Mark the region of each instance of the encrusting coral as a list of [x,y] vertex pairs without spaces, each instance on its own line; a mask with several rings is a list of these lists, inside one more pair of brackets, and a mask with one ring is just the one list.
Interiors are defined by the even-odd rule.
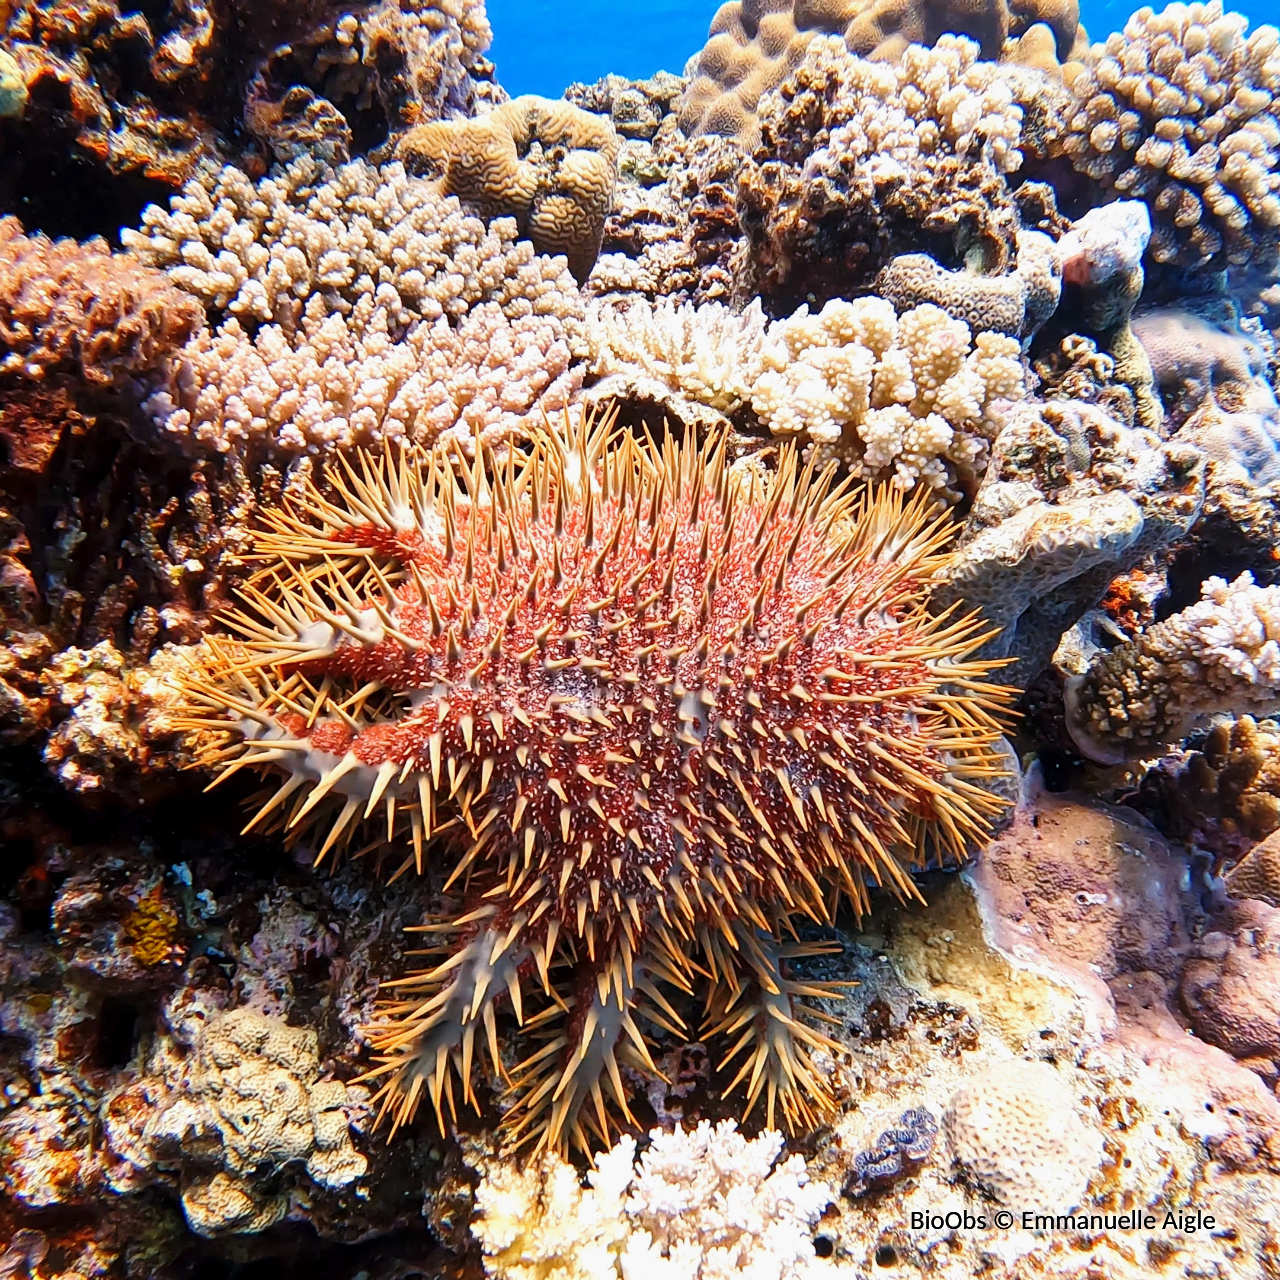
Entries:
[[612,438],[608,419],[538,432],[527,458],[479,450],[457,480],[449,453],[366,461],[282,508],[257,540],[262,564],[235,622],[244,642],[220,641],[187,681],[192,727],[223,741],[204,756],[226,772],[257,766],[283,777],[249,825],[271,821],[296,834],[322,822],[321,857],[344,845],[367,817],[376,841],[413,840],[400,867],[422,866],[425,842],[438,834],[459,900],[455,915],[424,926],[442,937],[441,962],[391,984],[372,1037],[384,1111],[403,1124],[428,1096],[441,1120],[473,1091],[484,1044],[499,1071],[496,1016],[505,1000],[539,1046],[512,1072],[506,1136],[548,1147],[610,1140],[607,1098],[629,1118],[619,1063],[654,1070],[640,1020],[675,1029],[682,1020],[661,988],[689,992],[705,980],[704,1034],[726,1036],[750,1107],[763,1097],[767,1120],[801,1128],[834,1105],[811,1052],[827,1043],[800,1000],[829,988],[788,975],[789,960],[815,948],[785,939],[794,913],[827,922],[840,898],[864,911],[871,880],[904,897],[915,896],[910,867],[962,858],[1005,802],[984,784],[1002,771],[997,717],[1008,695],[964,656],[985,638],[973,619],[931,616],[923,606],[949,531],[923,500],[850,496],[785,450],[776,473],[728,467],[724,447]]
[[1231,583],[1213,576],[1203,584],[1201,601],[1150,627],[1134,639],[1098,655],[1083,674],[1070,678],[1067,691],[1068,729],[1083,754],[1105,764],[1154,753],[1183,737],[1199,719],[1219,712],[1262,713],[1280,708],[1280,587],[1257,587],[1247,571]]
[[1280,128],[1274,115],[1280,102],[1280,31],[1265,25],[1246,37],[1247,20],[1239,13],[1225,13],[1219,1],[1171,5],[1158,12],[1142,7],[1128,19],[1124,29],[1093,49],[1070,83],[1075,107],[1057,144],[1077,169],[1105,192],[1148,202],[1154,221],[1150,253],[1157,262],[1196,267],[1210,263],[1274,265],[1280,244]]
[[486,1273],[501,1280],[534,1280],[551,1274],[562,1280],[638,1280],[645,1275],[679,1280],[728,1280],[739,1276],[802,1280],[815,1256],[810,1230],[833,1195],[829,1186],[809,1180],[803,1158],[796,1153],[779,1162],[783,1136],[772,1130],[748,1141],[730,1120],[714,1126],[705,1120],[693,1129],[653,1130],[641,1160],[635,1161],[636,1140],[629,1135],[595,1158],[584,1190],[575,1169],[554,1153],[545,1153],[524,1170],[500,1163],[483,1171],[475,1199],[479,1213],[471,1231],[483,1247]]
[[25,236],[16,217],[0,219],[0,380],[42,382],[64,374],[100,386],[110,386],[147,371],[204,325],[204,310],[157,271],[148,269],[127,254],[112,254],[102,239],[83,244],[67,239],[52,241],[43,235]]
[[605,220],[612,202],[620,140],[609,119],[564,103],[526,94],[474,120],[425,123],[411,130],[398,142],[395,154],[417,172],[424,168],[439,170],[446,191],[478,206],[486,216],[513,216],[541,254],[564,253],[577,280],[586,280],[599,253]]

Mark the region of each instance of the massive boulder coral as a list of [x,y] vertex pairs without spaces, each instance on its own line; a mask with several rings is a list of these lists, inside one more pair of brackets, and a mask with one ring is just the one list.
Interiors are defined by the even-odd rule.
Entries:
[[826,37],[813,41],[801,63],[759,103],[761,142],[744,158],[738,184],[738,206],[750,248],[740,285],[797,303],[809,295],[821,301],[865,285],[894,254],[917,252],[923,243],[948,242],[954,264],[977,258],[983,270],[997,274],[1012,266],[1020,221],[1004,176],[1021,166],[1023,109],[1019,104],[1019,72],[978,60],[978,46],[968,39],[944,35],[933,49],[912,45],[893,63],[873,62],[851,55],[841,41]]
[[1198,448],[1164,440],[1149,431],[1125,427],[1094,403],[1052,400],[1017,406],[992,448],[992,459],[961,534],[955,555],[942,570],[936,598],[939,605],[961,601],[979,606],[1000,632],[988,645],[988,654],[1018,658],[1004,677],[1023,687],[1044,669],[1064,632],[1100,600],[1114,577],[1184,535],[1200,513],[1204,498],[1204,459]]
[[1102,1160],[1103,1133],[1080,1120],[1071,1093],[1053,1067],[1045,1063],[1016,1060],[1000,1064],[965,1083],[952,1097],[943,1118],[942,1131],[954,1160],[970,1178],[1002,1204],[1018,1209],[1036,1205],[1051,1205],[1067,1214],[1079,1206],[1091,1177]]
[[1184,737],[1197,721],[1219,712],[1260,714],[1280,708],[1280,587],[1258,587],[1247,572],[1231,583],[1215,576],[1203,584],[1201,601],[1154,625],[1134,639],[1098,655],[1083,673],[1068,681],[1068,728],[1083,754],[1105,764],[1152,754]]
[[1002,409],[1025,392],[1018,340],[993,331],[971,333],[969,327],[930,303],[897,314],[887,300],[868,296],[851,302],[831,300],[815,315],[806,308],[768,326],[757,303],[737,315],[715,302],[699,307],[634,303],[622,312],[596,305],[589,310],[585,339],[593,371],[606,375],[600,389],[607,394],[648,395],[646,382],[660,385],[687,401],[730,415],[747,410],[777,438],[798,438],[818,448],[818,457],[841,459],[855,476],[872,480],[891,478],[904,489],[919,483],[954,494],[956,485],[974,488],[985,464],[987,444],[1000,428]]
[[1207,3],[1173,4],[1158,12],[1143,7],[1129,18],[1123,31],[1094,46],[1079,72],[1069,79],[1075,108],[1057,145],[1083,175],[1105,192],[1148,202],[1154,223],[1150,252],[1156,262],[1187,267],[1275,264],[1280,245],[1280,128],[1274,115],[1280,102],[1280,33],[1266,25],[1246,37],[1247,20],[1239,13],[1225,13],[1219,0]]
[[811,43],[822,36],[840,37],[850,52],[890,63],[908,44],[933,45],[950,32],[972,38],[986,59],[999,58],[1009,39],[1024,36],[1030,27],[1039,26],[1048,37],[1048,58],[1064,61],[1078,51],[1084,34],[1078,26],[1078,6],[1070,0],[983,0],[978,4],[945,0],[895,4],[885,0],[838,0],[825,4],[766,3],[761,0],[730,0],[719,7],[712,21],[709,40],[693,65],[691,82],[681,105],[681,125],[687,134],[707,133],[737,136],[749,145],[754,139],[756,107],[762,95],[777,86],[803,59]]
[[1215,465],[1217,480],[1255,488],[1268,487],[1280,482],[1280,406],[1269,378],[1267,351],[1257,334],[1246,331],[1233,301],[1214,297],[1139,312],[1132,321],[1133,332],[1151,366],[1154,384],[1163,401],[1168,432],[1202,448]]
[[445,190],[478,207],[485,216],[511,216],[542,254],[565,254],[577,280],[585,280],[597,258],[616,180],[619,138],[610,120],[567,103],[526,95],[495,108],[489,114],[470,121],[425,123],[408,132],[397,144],[396,155],[416,171],[431,168],[440,172]]

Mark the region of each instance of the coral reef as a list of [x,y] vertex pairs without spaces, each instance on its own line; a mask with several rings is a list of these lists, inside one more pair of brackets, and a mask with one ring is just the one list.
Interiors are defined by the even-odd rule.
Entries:
[[[792,912],[828,920],[833,899],[866,910],[869,879],[911,897],[913,864],[961,859],[1005,801],[982,784],[1000,771],[997,712],[1006,693],[963,658],[982,639],[973,620],[934,621],[919,605],[948,530],[924,506],[887,493],[862,501],[828,494],[829,481],[786,454],[774,478],[729,469],[722,445],[609,443],[609,420],[537,434],[531,458],[485,475],[494,458],[479,450],[460,491],[442,452],[421,467],[393,459],[338,479],[339,506],[313,491],[258,538],[258,553],[276,558],[237,625],[251,647],[219,645],[188,681],[193,726],[226,738],[206,755],[229,773],[259,764],[284,777],[250,824],[321,822],[321,858],[377,812],[376,831],[413,840],[405,865],[422,864],[424,839],[441,830],[466,893],[456,914],[428,926],[445,935],[445,960],[394,984],[373,1029],[384,1109],[404,1124],[428,1095],[443,1125],[459,1075],[463,1101],[474,1101],[473,1054],[482,1026],[493,1069],[500,1067],[495,1018],[505,996],[542,1043],[514,1072],[505,1131],[543,1147],[610,1138],[604,1094],[629,1118],[617,1060],[653,1070],[637,1016],[670,1028],[682,1022],[659,983],[690,992],[699,971],[710,976],[705,1033],[740,1032],[728,1057],[745,1056],[732,1083],[796,1129],[832,1106],[811,1055],[828,1041],[801,1020],[800,998],[826,988],[788,978],[784,963],[812,948],[782,941]],[[662,812],[653,798],[671,795],[677,812]],[[521,994],[531,960],[539,982]]]
[[987,646],[987,654],[1019,660],[1003,677],[1024,688],[1045,668],[1065,631],[1100,601],[1114,577],[1183,536],[1199,515],[1204,495],[1204,464],[1199,449],[1176,442],[1163,442],[1151,432],[1125,427],[1093,403],[1057,399],[1018,406],[992,446],[992,458],[958,541],[957,553],[941,573],[936,603],[979,605],[1000,632]]
[[[20,158],[0,183],[0,208],[34,209],[38,226],[79,234],[109,230],[91,197],[98,193],[107,212],[118,212],[112,232],[162,189],[180,187],[204,160],[236,159],[251,171],[309,148],[343,160],[354,146],[364,151],[409,124],[468,112],[488,92],[492,69],[483,56],[492,34],[478,0],[386,0],[364,4],[290,2],[265,14],[240,0],[221,5],[176,4],[123,12],[111,0],[53,5],[21,0],[7,7],[0,23],[0,40],[25,92],[21,108],[0,119],[6,151]],[[58,178],[89,185],[84,206],[66,200]]]
[[715,133],[751,139],[760,96],[777,86],[805,55],[812,42],[823,36],[841,37],[848,51],[890,63],[911,43],[931,46],[952,33],[973,38],[985,59],[998,58],[1012,38],[1011,54],[1025,61],[1031,46],[1018,53],[1016,42],[1037,27],[1041,44],[1047,35],[1047,60],[1052,66],[1078,52],[1084,33],[1078,28],[1078,6],[1053,0],[1048,3],[1010,3],[1000,0],[974,5],[948,0],[897,5],[881,0],[848,0],[828,5],[798,5],[790,2],[762,4],[761,0],[730,0],[717,10],[710,27],[710,38],[692,66],[692,79],[681,106],[681,125],[687,133]]
[[971,334],[968,326],[929,303],[897,315],[886,300],[868,296],[852,302],[830,301],[814,316],[804,307],[787,319],[767,325],[758,305],[736,315],[718,303],[695,307],[635,303],[621,312],[595,305],[588,314],[585,339],[594,372],[607,376],[593,394],[663,399],[647,385],[656,383],[681,400],[729,414],[746,407],[775,436],[801,439],[816,446],[819,459],[838,458],[856,476],[874,481],[890,478],[906,490],[918,483],[954,494],[954,486],[974,487],[984,468],[988,441],[996,435],[1006,405],[1024,395],[1023,375],[1017,340],[989,330]]
[[1277,174],[1280,139],[1273,113],[1280,93],[1280,39],[1274,27],[1262,27],[1246,38],[1247,19],[1211,3],[1173,4],[1158,13],[1144,7],[1130,17],[1123,30],[1092,49],[1077,74],[1068,78],[1074,106],[1058,145],[1074,166],[1103,192],[1146,201],[1153,215],[1151,255],[1158,263],[1190,266],[1274,263],[1280,243],[1280,179]]
[[1204,584],[1200,602],[1154,625],[1134,639],[1098,655],[1083,673],[1070,679],[1067,692],[1068,726],[1077,745],[1087,757],[1107,764],[1156,752],[1184,737],[1197,720],[1219,712],[1254,713],[1275,709],[1280,700],[1280,587],[1257,587],[1247,572],[1232,582],[1212,577]]
[[1090,49],[1073,0],[734,1],[684,74],[570,85],[562,101],[507,97],[485,55],[491,33],[480,0],[154,0],[0,4],[0,956],[0,1275],[43,1280],[208,1280],[215,1276],[805,1277],[836,1274],[1100,1280],[1268,1274],[1280,1252],[1280,720],[1280,543],[1280,33],[1206,2],[1142,10]]
[[615,184],[619,139],[610,121],[569,104],[526,95],[495,108],[490,114],[469,121],[437,122],[416,126],[397,143],[396,154],[414,171],[437,170],[445,190],[478,207],[485,216],[512,216],[540,253],[565,255],[577,280],[585,280],[597,259]]
[[779,1162],[783,1140],[775,1130],[748,1141],[731,1121],[714,1126],[705,1120],[693,1129],[653,1130],[640,1160],[634,1161],[636,1140],[626,1136],[612,1149],[597,1156],[582,1189],[576,1171],[553,1153],[545,1153],[523,1171],[500,1163],[485,1171],[475,1195],[479,1214],[471,1229],[484,1249],[486,1273],[502,1280],[528,1280],[548,1274],[596,1279],[656,1274],[722,1280],[741,1275],[768,1275],[793,1280],[809,1274],[814,1251],[810,1230],[833,1194],[828,1187],[808,1180],[803,1158],[794,1154]]
[[933,49],[910,45],[898,62],[872,62],[850,55],[841,41],[823,37],[811,43],[802,62],[759,105],[761,141],[742,161],[737,190],[739,211],[749,244],[744,284],[791,307],[810,295],[820,302],[869,283],[891,256],[949,240],[954,262],[976,258],[987,275],[1005,272],[1013,263],[1020,220],[1004,176],[1021,167],[1024,111],[1019,102],[1019,72],[978,60],[978,46],[962,37],[942,36]]

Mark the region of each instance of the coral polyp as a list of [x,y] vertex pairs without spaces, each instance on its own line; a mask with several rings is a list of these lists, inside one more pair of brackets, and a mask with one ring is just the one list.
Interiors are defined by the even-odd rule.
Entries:
[[[217,641],[187,685],[192,725],[215,733],[205,763],[268,771],[279,783],[249,824],[314,834],[320,858],[357,838],[403,851],[402,871],[441,860],[457,912],[423,924],[440,945],[424,970],[388,983],[372,1038],[384,1114],[402,1125],[427,1097],[444,1126],[482,1073],[506,1080],[505,1134],[549,1148],[611,1141],[620,1120],[631,1122],[622,1065],[655,1071],[647,1045],[656,1030],[720,1037],[750,1109],[763,1099],[766,1122],[810,1127],[834,1102],[812,1054],[829,1043],[808,1000],[834,990],[794,975],[790,961],[816,948],[796,939],[793,919],[829,923],[842,900],[865,912],[871,884],[918,897],[910,872],[927,861],[960,861],[1004,805],[988,784],[1000,770],[1000,716],[1009,696],[969,654],[988,637],[980,620],[928,612],[929,583],[944,559],[949,528],[921,496],[849,491],[784,449],[771,472],[755,460],[730,464],[726,443],[643,439],[591,418],[539,428],[527,451],[367,455],[278,509],[256,540],[261,565],[231,623],[241,639]],[[503,1062],[497,1018],[511,1012],[534,1047],[523,1063]],[[685,1024],[698,993],[706,995],[701,1029]]]

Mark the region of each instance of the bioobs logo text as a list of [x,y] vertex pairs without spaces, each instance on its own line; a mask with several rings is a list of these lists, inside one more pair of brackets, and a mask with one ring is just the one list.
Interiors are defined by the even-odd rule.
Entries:
[[986,1230],[990,1224],[985,1215],[976,1215],[966,1211],[951,1211],[944,1214],[913,1211],[910,1215],[910,1230]]

